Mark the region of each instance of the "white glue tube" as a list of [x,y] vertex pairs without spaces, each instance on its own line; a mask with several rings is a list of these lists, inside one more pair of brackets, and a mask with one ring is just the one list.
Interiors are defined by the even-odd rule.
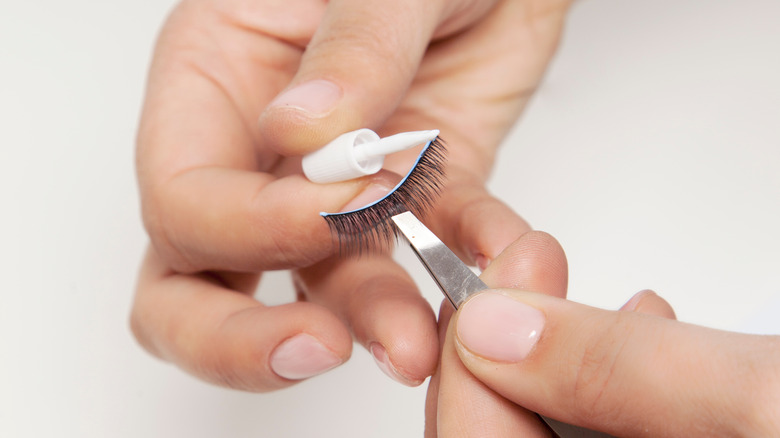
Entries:
[[370,129],[362,129],[343,134],[322,148],[303,157],[302,165],[304,173],[309,180],[316,183],[329,183],[348,180],[376,173],[381,169],[386,155],[414,147],[434,140],[439,134],[438,130],[417,131],[401,133],[382,138]]

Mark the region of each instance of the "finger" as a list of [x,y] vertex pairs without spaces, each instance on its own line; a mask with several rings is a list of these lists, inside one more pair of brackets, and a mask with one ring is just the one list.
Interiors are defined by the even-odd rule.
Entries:
[[421,296],[413,281],[405,271],[388,256],[379,254],[354,258],[331,258],[310,267],[298,270],[296,274],[296,285],[299,291],[305,295],[308,301],[319,304],[331,310],[350,328],[358,342],[370,351],[380,369],[393,379],[408,386],[417,386],[435,371],[438,353],[435,316],[427,301]]
[[346,361],[350,355],[352,343],[349,333],[339,320],[324,308],[310,303],[297,303],[274,307],[263,306],[249,295],[229,289],[223,278],[206,274],[192,276],[177,274],[168,270],[157,255],[150,250],[147,255],[142,270],[131,317],[131,326],[136,337],[147,350],[200,378],[219,385],[250,391],[268,391],[291,385],[298,381],[324,372]]
[[455,320],[458,353],[469,370],[489,387],[516,403],[552,418],[619,436],[691,436],[706,431],[724,435],[762,436],[767,430],[766,406],[776,406],[780,338],[742,335],[717,331],[633,312],[609,312],[539,294],[507,290],[485,292],[473,298],[462,307]]
[[438,436],[437,426],[438,418],[438,404],[442,366],[442,356],[450,320],[455,310],[448,300],[444,299],[440,306],[438,321],[439,360],[437,364],[436,370],[429,381],[428,387],[426,392],[425,413],[425,425],[424,436],[427,438],[433,438]]
[[[467,22],[464,17],[474,20],[481,16],[470,17],[446,6],[446,2],[405,0],[390,2],[378,0],[332,0],[328,5],[323,20],[306,49],[299,68],[290,85],[268,106],[259,119],[260,131],[266,143],[284,155],[300,155],[319,147],[343,132],[365,127],[377,129],[397,107],[415,75],[419,64],[439,23],[450,15],[459,15],[446,26],[451,30]],[[481,14],[495,2],[489,1],[479,8]]]
[[[181,272],[195,272],[206,269],[252,271],[306,265],[331,254],[331,241],[327,227],[318,215],[319,211],[337,211],[364,190],[393,187],[394,182],[381,177],[325,186],[312,184],[299,176],[277,179],[276,173],[283,164],[272,150],[263,148],[253,120],[279,87],[279,77],[288,78],[281,66],[298,63],[300,49],[285,42],[282,36],[260,31],[250,33],[251,26],[232,32],[216,26],[219,20],[203,20],[203,15],[213,16],[222,12],[210,11],[211,5],[184,3],[173,15],[159,41],[150,75],[137,144],[137,164],[144,222],[156,250],[169,266]],[[220,51],[210,38],[204,39],[192,23],[198,23],[229,41],[237,41],[229,52]],[[263,19],[269,23],[268,14],[255,10],[235,21]]]
[[[435,398],[439,432],[444,436],[471,436],[481,434],[485,436],[550,436],[550,432],[535,414],[507,400],[475,378],[461,362],[454,347],[453,330],[449,330],[443,349],[440,369],[433,383],[440,389]],[[567,273],[567,263],[562,248],[552,236],[541,232],[528,232],[506,248],[487,268],[480,277],[488,284],[495,287],[515,287],[522,286],[534,288],[550,295],[562,297],[566,295]],[[434,416],[431,411],[434,402],[433,389],[429,389],[426,418],[430,424]],[[452,309],[445,303],[442,308],[450,311],[443,313],[446,318],[440,318],[440,324],[447,323]]]
[[359,180],[327,185],[312,184],[299,175],[278,179],[259,173],[213,168],[201,168],[180,174],[159,184],[142,186],[145,225],[156,249],[171,267],[180,272],[195,272],[208,269],[214,270],[255,271],[288,268],[310,264],[325,257],[333,252],[333,241],[326,223],[318,214],[322,211],[339,211],[353,199],[358,199],[366,194],[377,197],[377,193],[387,193],[394,185],[394,177],[390,177],[384,172]]
[[521,236],[531,230],[530,226],[508,206],[486,191],[482,182],[468,172],[455,168],[447,167],[448,176],[447,187],[433,212],[427,220],[432,230],[465,262],[484,269],[506,248]]
[[537,415],[505,398],[474,377],[461,361],[455,348],[454,331],[448,329],[441,359],[441,370],[439,380],[439,393],[437,403],[437,434],[444,437],[463,436],[513,437],[517,436],[530,437],[552,437],[551,431],[539,420]]
[[[252,271],[300,266],[319,260],[331,253],[332,242],[326,225],[318,215],[319,211],[337,211],[364,190],[380,187],[388,190],[394,183],[380,176],[328,186],[313,184],[298,175],[277,180],[271,173],[278,164],[278,157],[271,151],[257,149],[261,139],[246,124],[246,110],[246,96],[235,86],[254,73],[254,81],[275,89],[270,78],[279,73],[267,66],[246,66],[240,61],[240,79],[209,75],[224,68],[218,61],[227,56],[195,37],[193,49],[172,35],[192,35],[193,31],[181,17],[194,8],[185,6],[172,19],[171,29],[161,37],[151,73],[138,140],[137,163],[144,222],[156,250],[169,266],[181,272],[195,272],[206,269]],[[260,52],[265,48],[279,64],[298,59],[299,53],[273,38],[259,38],[251,44]],[[242,59],[254,59],[258,53],[247,53]]]
[[562,298],[566,296],[568,281],[568,269],[567,260],[563,249],[555,238],[546,233],[538,231],[531,231],[524,234],[503,251],[484,271],[480,277],[485,283],[494,288],[506,288],[538,291],[545,294]]
[[[651,315],[658,316],[669,319],[676,319],[676,315],[672,307],[668,302],[651,290],[643,290],[634,295],[629,301],[620,308],[621,311],[631,311]],[[524,290],[534,290],[528,289],[518,288]]]

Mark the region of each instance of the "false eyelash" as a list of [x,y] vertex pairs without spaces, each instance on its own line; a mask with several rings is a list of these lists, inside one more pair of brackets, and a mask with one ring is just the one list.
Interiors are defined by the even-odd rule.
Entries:
[[357,210],[339,213],[320,213],[327,223],[334,238],[338,243],[341,255],[359,255],[376,249],[389,247],[396,238],[398,233],[390,218],[405,211],[409,211],[422,218],[432,206],[439,196],[445,181],[444,165],[446,161],[446,148],[443,141],[438,137],[425,146],[407,175],[383,198]]

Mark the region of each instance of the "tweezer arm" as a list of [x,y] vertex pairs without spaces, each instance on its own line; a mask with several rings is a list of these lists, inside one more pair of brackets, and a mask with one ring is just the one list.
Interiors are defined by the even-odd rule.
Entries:
[[[398,229],[403,234],[418,257],[438,286],[456,309],[471,295],[489,288],[486,284],[479,279],[453,252],[409,211],[391,217]],[[559,437],[602,438],[608,438],[612,435],[571,425],[544,416],[538,415]]]
[[443,293],[456,309],[471,295],[478,292],[490,288],[477,276],[439,239],[410,212],[405,212],[392,217],[393,222],[405,237],[413,250]]

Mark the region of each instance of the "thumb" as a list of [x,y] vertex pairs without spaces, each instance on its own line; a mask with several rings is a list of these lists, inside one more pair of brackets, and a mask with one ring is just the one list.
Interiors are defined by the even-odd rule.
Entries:
[[306,49],[297,72],[289,86],[271,102],[260,117],[260,131],[267,145],[285,155],[300,155],[319,147],[344,132],[365,127],[376,128],[394,111],[412,80],[422,57],[439,20],[442,1],[395,0],[391,2],[380,0],[331,0],[328,5],[321,23]]
[[551,418],[618,436],[766,436],[777,432],[778,374],[780,338],[734,334],[691,325],[635,312],[610,312],[552,297],[513,290],[483,292],[469,300],[456,315],[456,343],[459,356],[468,369],[489,387],[517,404]]

